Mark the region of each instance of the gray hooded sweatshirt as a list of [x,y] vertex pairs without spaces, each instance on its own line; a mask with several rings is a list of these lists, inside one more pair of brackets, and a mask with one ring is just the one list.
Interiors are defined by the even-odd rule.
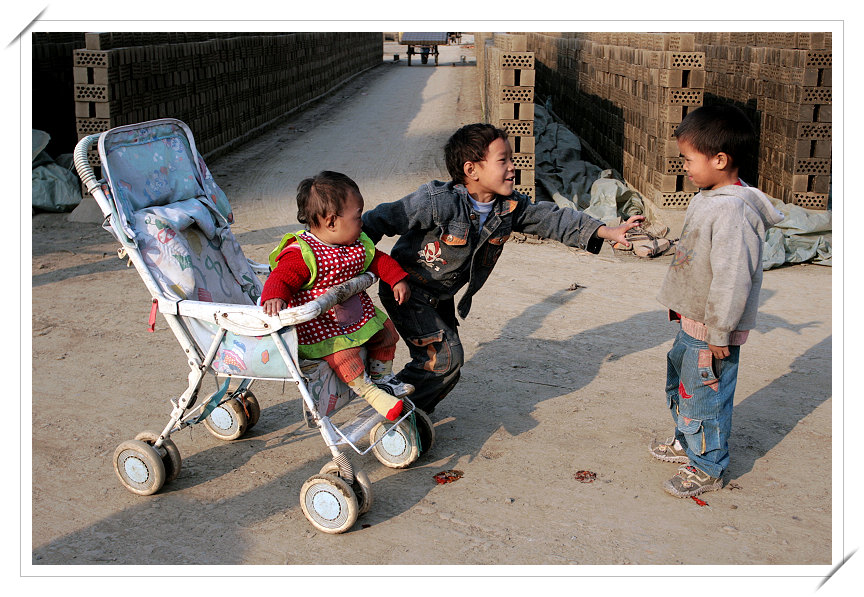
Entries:
[[754,187],[728,185],[717,189],[699,191],[691,201],[686,213],[681,238],[658,295],[659,302],[675,312],[705,325],[707,343],[719,346],[728,346],[730,333],[735,330],[751,330],[755,325],[763,274],[762,255],[766,230],[783,220],[783,216],[763,193]]

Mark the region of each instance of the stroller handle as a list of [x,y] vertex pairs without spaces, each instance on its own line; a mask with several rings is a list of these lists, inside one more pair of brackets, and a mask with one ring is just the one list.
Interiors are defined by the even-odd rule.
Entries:
[[90,146],[98,141],[100,133],[85,136],[77,143],[73,153],[73,162],[77,172],[88,192],[93,194],[93,190],[99,186],[94,172],[89,160],[88,153]]
[[280,322],[284,325],[292,325],[313,319],[323,313],[327,311],[337,304],[343,302],[351,296],[365,290],[377,281],[377,276],[368,271],[333,287],[316,299],[304,305],[285,309],[279,312]]

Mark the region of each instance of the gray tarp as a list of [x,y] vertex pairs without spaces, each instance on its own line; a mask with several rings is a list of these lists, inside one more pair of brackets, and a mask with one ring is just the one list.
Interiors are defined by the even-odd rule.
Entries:
[[787,204],[772,198],[775,207],[784,213],[784,220],[768,231],[765,247],[763,253],[763,269],[770,269],[788,263],[792,264],[810,261],[814,264],[830,266],[832,262],[832,248],[831,243],[832,233],[832,212],[828,210],[808,210],[792,204]]
[[[645,229],[660,236],[666,228],[655,205],[627,185],[616,171],[601,168],[582,159],[582,143],[577,135],[553,119],[546,108],[538,103],[535,107],[535,176],[538,200],[550,199],[560,206],[579,209],[611,226],[633,215],[642,214],[646,216]],[[771,198],[775,204],[785,215],[784,221],[768,231],[763,257],[763,268],[767,270],[785,263],[801,263],[807,261],[822,265],[831,265],[831,211],[809,210]]]
[[[79,179],[71,169],[71,154],[66,154],[59,156],[57,161],[51,158],[44,150],[51,137],[43,131],[32,129],[32,207],[44,211],[61,212],[71,211],[82,199]],[[63,162],[66,167],[57,162]]]

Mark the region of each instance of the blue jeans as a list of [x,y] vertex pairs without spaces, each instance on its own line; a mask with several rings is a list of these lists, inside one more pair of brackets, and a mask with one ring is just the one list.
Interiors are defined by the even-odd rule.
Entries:
[[722,360],[715,360],[706,342],[695,339],[680,330],[667,357],[667,373],[666,396],[675,427],[675,437],[685,447],[690,463],[713,477],[720,477],[729,464],[728,440],[731,432],[734,392],[736,387],[740,352],[740,346],[729,346],[730,355]]

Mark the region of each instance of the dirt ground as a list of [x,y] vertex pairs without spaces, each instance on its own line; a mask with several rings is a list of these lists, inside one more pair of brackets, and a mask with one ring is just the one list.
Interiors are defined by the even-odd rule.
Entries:
[[[185,388],[188,369],[177,341],[160,316],[153,334],[146,331],[151,301],[139,276],[116,257],[116,242],[94,222],[70,222],[66,215],[38,214],[32,218],[32,429],[27,429],[27,395],[22,436],[32,431],[32,464],[25,460],[24,516],[32,498],[31,526],[26,520],[23,565],[31,575],[116,575],[123,565],[213,565],[212,574],[324,575],[315,564],[348,565],[346,574],[419,575],[618,576],[676,576],[692,570],[653,565],[720,565],[719,575],[757,576],[753,583],[791,575],[806,592],[814,591],[832,565],[832,417],[832,269],[804,264],[765,273],[759,322],[742,352],[726,488],[703,496],[706,505],[669,496],[661,487],[678,466],[653,460],[646,449],[651,439],[669,437],[672,428],[664,397],[665,357],[676,331],[654,298],[670,259],[643,260],[613,254],[607,245],[597,257],[551,242],[511,241],[460,330],[467,355],[462,381],[433,415],[437,443],[412,467],[401,471],[386,468],[370,455],[352,459],[373,481],[374,504],[349,533],[333,536],[318,532],[305,520],[298,503],[300,486],[330,459],[322,438],[303,424],[298,392],[288,385],[260,382],[254,387],[264,412],[249,435],[226,444],[198,425],[172,436],[183,458],[180,476],[150,498],[129,494],[116,479],[111,462],[115,446],[144,430],[159,430],[169,421],[170,401]],[[442,145],[458,126],[481,119],[473,46],[443,47],[439,66],[405,63],[404,47],[385,44],[383,64],[348,83],[325,100],[258,139],[207,164],[235,207],[235,233],[250,258],[262,261],[282,234],[297,227],[293,197],[299,179],[323,169],[341,170],[358,181],[368,207],[402,197],[430,179],[446,179]],[[464,471],[459,481],[438,486],[432,476],[449,468]],[[594,483],[580,483],[574,476],[583,469],[597,474]],[[682,212],[663,212],[663,217],[680,230]],[[210,574],[211,569],[183,568],[182,575]],[[408,358],[400,346],[397,365]],[[169,576],[180,569],[156,569]]]

